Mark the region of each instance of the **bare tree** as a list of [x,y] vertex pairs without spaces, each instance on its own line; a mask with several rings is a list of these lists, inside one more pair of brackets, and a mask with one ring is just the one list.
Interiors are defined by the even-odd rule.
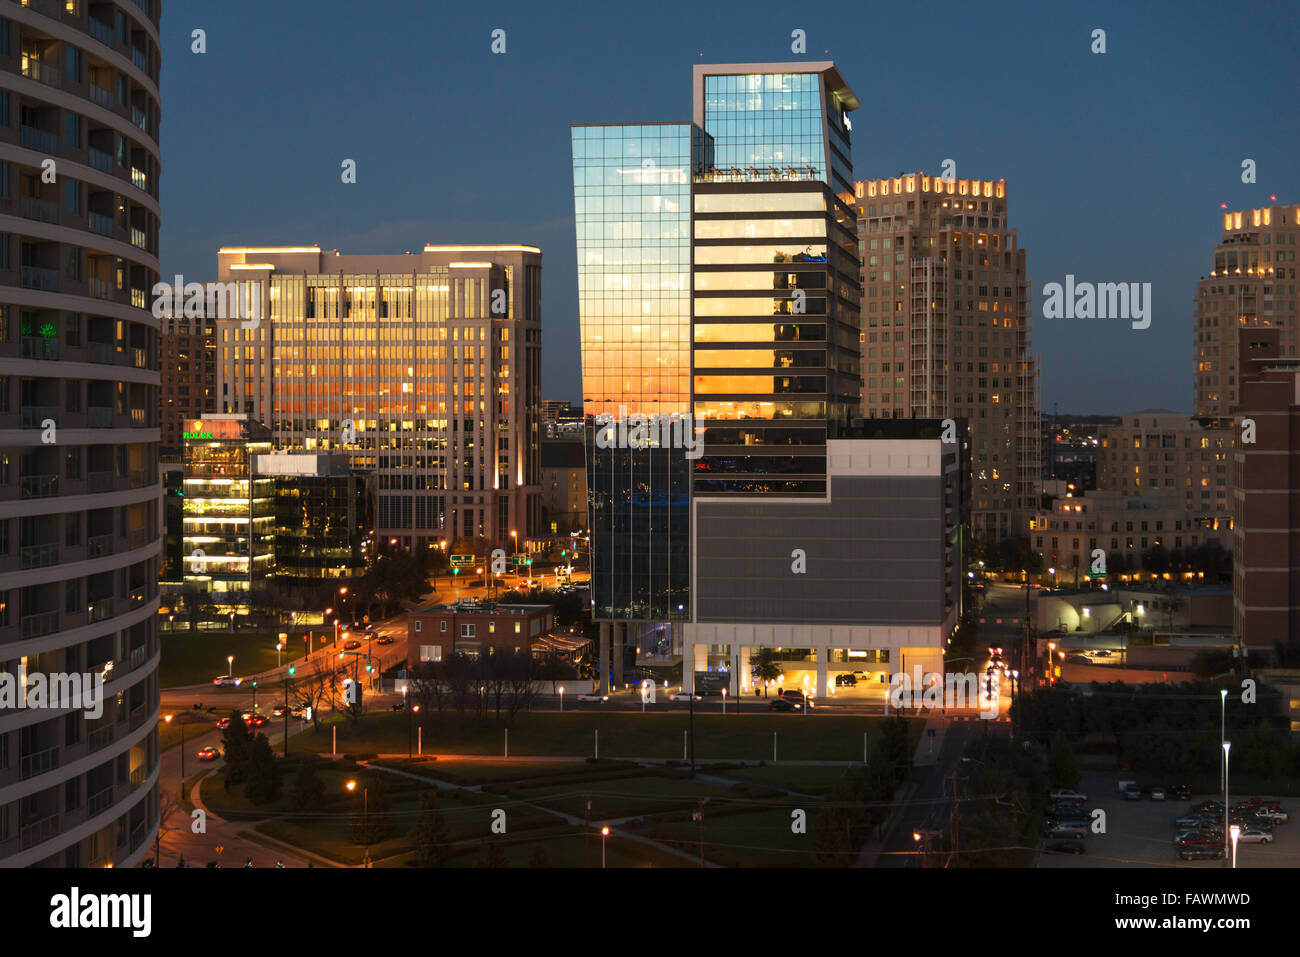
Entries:
[[529,651],[520,651],[514,653],[505,660],[507,679],[506,684],[508,717],[510,724],[514,724],[517,714],[522,710],[530,710],[538,695],[536,684],[540,669],[538,663]]
[[311,710],[314,730],[320,730],[320,713],[326,703],[330,705],[332,710],[336,710],[339,669],[330,658],[315,663],[311,671],[302,674],[292,686],[290,690],[296,703]]

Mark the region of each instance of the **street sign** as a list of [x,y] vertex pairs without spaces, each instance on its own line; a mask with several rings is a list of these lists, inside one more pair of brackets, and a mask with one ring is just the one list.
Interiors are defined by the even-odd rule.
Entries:
[[474,565],[475,559],[473,555],[452,555],[450,559],[451,566],[454,568],[471,567]]

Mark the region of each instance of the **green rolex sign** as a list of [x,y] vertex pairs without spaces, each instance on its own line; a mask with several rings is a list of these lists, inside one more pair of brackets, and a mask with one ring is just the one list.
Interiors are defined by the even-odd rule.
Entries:
[[211,432],[183,432],[183,438],[187,440],[211,440],[213,437]]

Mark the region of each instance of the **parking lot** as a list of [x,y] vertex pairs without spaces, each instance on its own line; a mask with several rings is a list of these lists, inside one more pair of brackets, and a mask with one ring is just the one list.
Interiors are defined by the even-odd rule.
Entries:
[[[1151,801],[1145,792],[1141,801],[1126,800],[1118,791],[1118,781],[1129,776],[1125,773],[1084,771],[1080,790],[1088,797],[1083,809],[1090,816],[1093,809],[1101,808],[1106,814],[1106,833],[1091,833],[1083,841],[1087,851],[1081,855],[1045,853],[1041,847],[1051,839],[1041,839],[1034,866],[1047,868],[1108,867],[1155,867],[1222,868],[1226,866],[1223,860],[1184,861],[1180,858],[1174,840],[1177,830],[1172,822],[1202,800],[1222,800],[1222,794],[1194,794],[1191,800]],[[1300,830],[1294,822],[1297,801],[1280,797],[1281,805],[1293,815],[1290,822],[1274,827],[1274,841],[1268,844],[1238,844],[1237,867],[1300,867]],[[1254,795],[1230,795],[1230,804]]]

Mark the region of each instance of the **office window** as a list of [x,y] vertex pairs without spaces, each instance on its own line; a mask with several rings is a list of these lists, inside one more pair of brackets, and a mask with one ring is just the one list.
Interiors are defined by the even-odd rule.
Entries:
[[65,44],[65,73],[68,80],[75,84],[81,82],[83,55],[78,48],[69,44]]
[[68,147],[80,149],[82,145],[81,130],[81,117],[74,112],[69,111],[65,114],[66,139]]
[[472,623],[468,623],[460,625],[460,637],[465,638],[475,638],[476,625]]
[[421,632],[422,628],[421,629],[422,622],[417,618],[414,622],[414,631],[417,633]]
[[447,630],[447,624],[446,620],[440,620],[440,632],[445,633]]

